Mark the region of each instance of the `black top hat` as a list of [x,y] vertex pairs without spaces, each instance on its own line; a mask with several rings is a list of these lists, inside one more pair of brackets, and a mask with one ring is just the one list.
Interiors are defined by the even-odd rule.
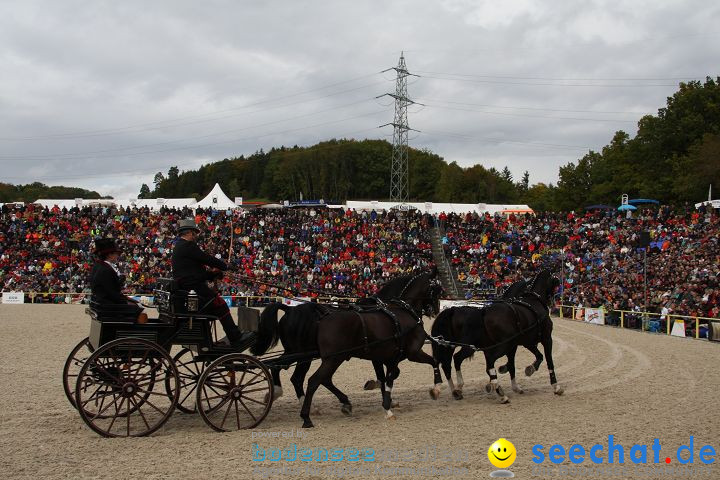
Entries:
[[94,253],[99,256],[107,255],[113,253],[120,253],[120,251],[117,247],[114,239],[110,238],[99,238],[95,240],[95,248]]
[[196,225],[195,220],[190,218],[191,219],[181,219],[178,224],[178,233],[180,234],[187,230],[194,230],[200,232],[200,228]]

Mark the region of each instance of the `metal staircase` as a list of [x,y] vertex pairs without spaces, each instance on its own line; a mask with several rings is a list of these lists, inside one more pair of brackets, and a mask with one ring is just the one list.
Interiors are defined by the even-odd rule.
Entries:
[[454,270],[448,261],[443,249],[442,240],[443,233],[436,221],[430,236],[432,247],[433,258],[438,270],[438,274],[443,287],[446,293],[454,299],[465,299],[464,291],[458,285],[456,280],[457,276]]

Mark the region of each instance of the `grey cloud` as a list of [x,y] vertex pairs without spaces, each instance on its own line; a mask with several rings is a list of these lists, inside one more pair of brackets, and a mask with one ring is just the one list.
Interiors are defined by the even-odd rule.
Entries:
[[[619,128],[633,134],[642,112],[655,112],[675,90],[679,79],[717,75],[719,7],[701,1],[625,2],[594,0],[563,2],[528,0],[509,2],[455,0],[442,2],[288,2],[177,1],[153,2],[35,1],[0,5],[0,181],[80,185],[124,198],[136,195],[141,183],[151,183],[154,172],[177,164],[181,169],[278,145],[310,144],[332,137],[387,138],[391,131],[374,128],[393,119],[388,100],[373,98],[394,88],[391,73],[376,73],[395,64],[401,50],[405,50],[409,69],[422,75],[410,84],[410,95],[430,106],[412,110],[410,124],[423,132],[412,139],[413,146],[430,149],[465,166],[476,162],[502,169],[506,164],[517,178],[529,169],[532,181],[556,182],[558,166],[581,157],[587,151],[562,146],[602,148]],[[47,137],[72,132],[86,132],[82,136]]]

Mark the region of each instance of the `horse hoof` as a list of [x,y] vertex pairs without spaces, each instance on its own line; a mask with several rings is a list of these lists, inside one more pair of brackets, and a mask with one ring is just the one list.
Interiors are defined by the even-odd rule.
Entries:
[[365,384],[363,388],[365,390],[373,390],[378,388],[378,382],[374,380],[368,380]]
[[430,388],[429,391],[430,397],[434,400],[438,400],[440,394],[439,389],[434,388]]
[[311,420],[308,419],[303,422],[302,428],[314,428],[314,426]]
[[486,393],[491,393],[493,389],[492,390],[492,386],[489,382],[487,385],[486,383],[485,389]]
[[452,393],[454,399],[457,400],[461,400],[464,398],[461,391],[459,390],[454,390]]
[[559,396],[564,394],[564,389],[558,385],[556,385],[554,390],[554,394]]
[[501,374],[506,374],[508,371],[508,369],[506,365],[503,365],[498,368],[498,373]]
[[506,396],[505,396],[501,398],[500,401],[501,404],[509,404],[510,402],[509,398]]
[[518,387],[512,387],[513,391],[519,394],[523,394],[524,392],[524,390],[522,388]]
[[395,415],[391,415],[391,416],[386,417],[386,420],[390,422],[395,422],[396,420],[396,419]]
[[532,376],[535,372],[536,370],[534,366],[532,365],[530,365],[526,367],[525,371],[525,375],[529,377],[530,376]]
[[350,404],[343,404],[341,410],[342,413],[348,416],[350,416],[352,413],[352,405]]

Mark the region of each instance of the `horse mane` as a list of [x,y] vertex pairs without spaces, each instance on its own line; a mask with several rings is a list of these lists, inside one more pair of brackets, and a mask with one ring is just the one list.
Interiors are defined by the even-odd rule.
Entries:
[[544,269],[537,273],[528,287],[528,290],[534,290],[535,287],[538,281],[541,277],[549,277],[552,275],[550,271],[548,269]]
[[527,281],[524,278],[513,283],[505,289],[500,298],[512,298],[516,297],[525,291],[528,287]]
[[377,296],[383,299],[398,298],[402,296],[405,291],[415,280],[428,272],[422,272],[412,275],[405,275],[394,278],[385,283],[378,292]]

